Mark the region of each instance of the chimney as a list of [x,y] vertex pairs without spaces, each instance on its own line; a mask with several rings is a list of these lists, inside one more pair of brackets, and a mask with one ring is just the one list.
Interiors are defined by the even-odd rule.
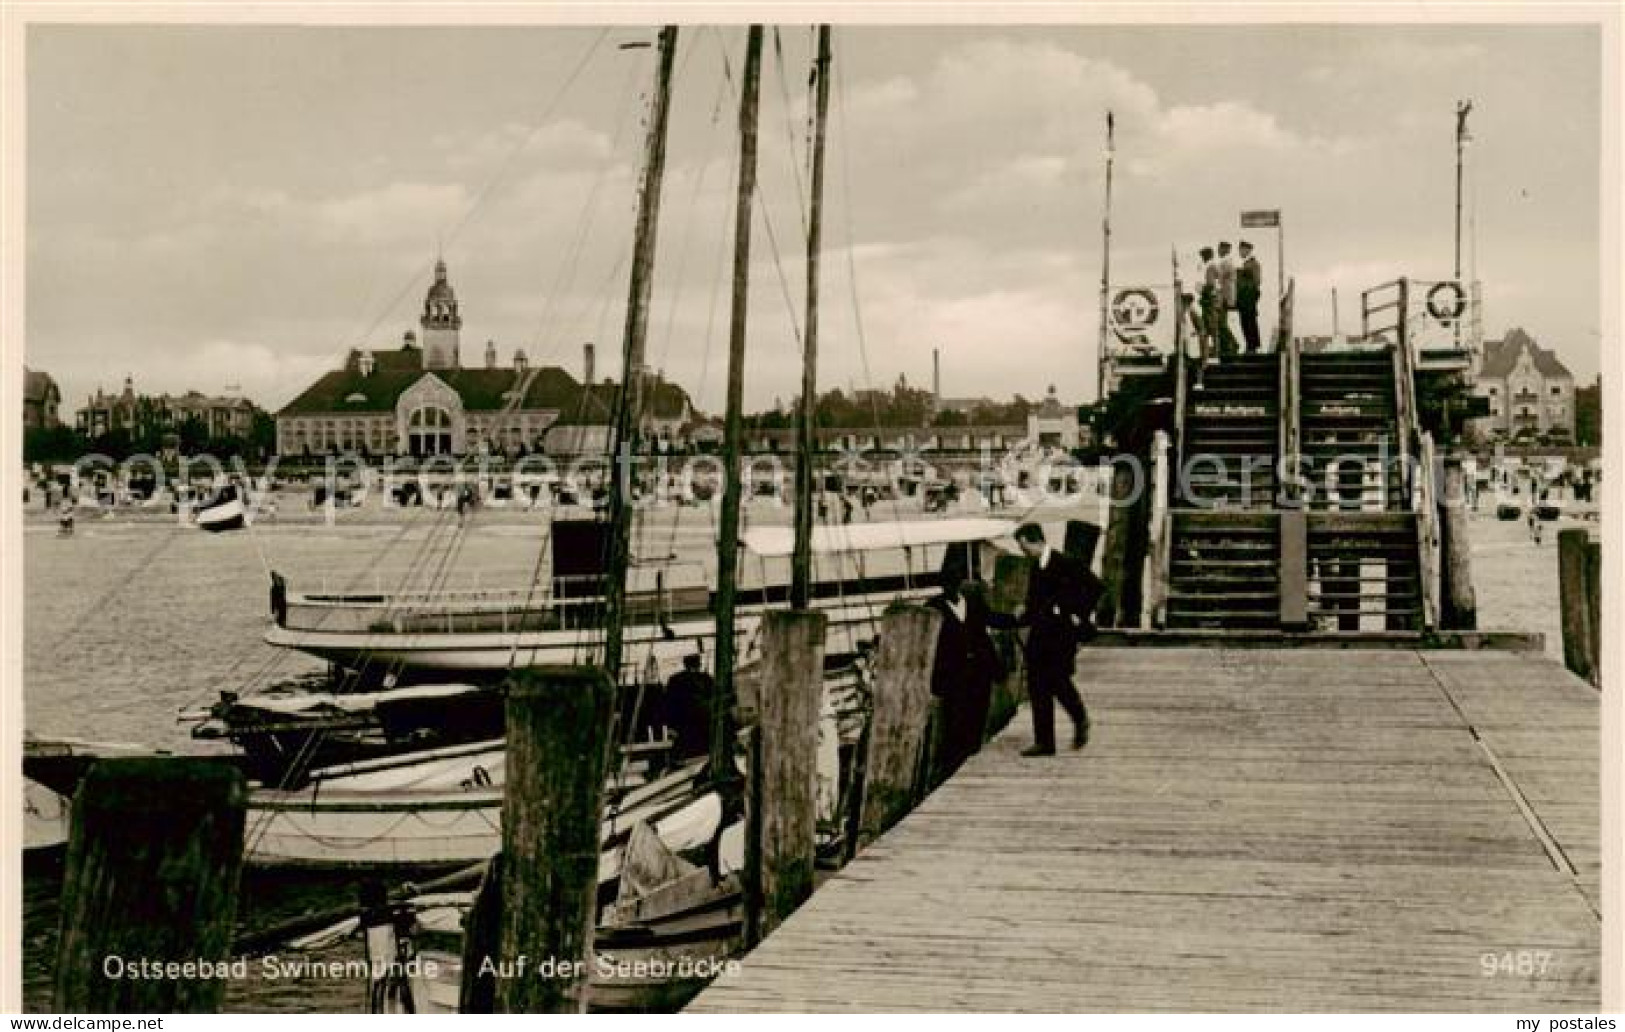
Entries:
[[528,359],[523,349],[516,349],[513,361],[514,367],[516,372],[522,374],[526,372],[528,368]]
[[488,340],[485,352],[485,365],[487,369],[497,369],[498,359],[496,346],[493,340]]
[[940,349],[933,348],[933,396],[934,400],[940,403],[942,395],[941,390],[940,367]]
[[595,345],[590,341],[585,343],[583,347],[584,359],[584,370],[583,383],[589,386],[594,383],[595,371]]
[[371,375],[374,369],[374,358],[372,352],[363,350],[359,352],[358,359],[358,368],[361,376],[366,377]]

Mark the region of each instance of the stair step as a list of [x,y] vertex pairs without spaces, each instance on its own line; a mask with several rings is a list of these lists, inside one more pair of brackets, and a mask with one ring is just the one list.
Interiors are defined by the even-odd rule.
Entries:
[[1218,514],[1198,509],[1177,509],[1172,512],[1176,531],[1199,529],[1210,532],[1253,533],[1264,533],[1273,536],[1277,528],[1277,519],[1273,514],[1257,515]]

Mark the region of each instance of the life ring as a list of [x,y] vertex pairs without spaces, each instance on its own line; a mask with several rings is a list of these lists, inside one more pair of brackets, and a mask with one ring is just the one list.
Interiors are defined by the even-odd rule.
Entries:
[[1429,290],[1426,301],[1426,308],[1429,315],[1438,320],[1446,322],[1453,322],[1463,314],[1466,306],[1465,296],[1459,283],[1451,281],[1438,282]]
[[1160,304],[1154,291],[1148,288],[1126,288],[1119,291],[1111,300],[1110,311],[1115,336],[1125,344],[1144,346],[1149,343],[1145,331],[1157,323],[1160,313]]

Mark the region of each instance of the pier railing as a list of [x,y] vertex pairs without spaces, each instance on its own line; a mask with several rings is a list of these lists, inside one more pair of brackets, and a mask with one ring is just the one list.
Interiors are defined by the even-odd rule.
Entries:
[[1170,439],[1166,432],[1159,430],[1154,436],[1152,450],[1151,489],[1152,510],[1150,523],[1151,537],[1145,579],[1142,626],[1161,627],[1165,624],[1166,602],[1171,571],[1171,508],[1169,504],[1170,492]]
[[[1395,461],[1400,462],[1406,502],[1415,516],[1423,628],[1431,630],[1438,626],[1438,569],[1439,535],[1437,505],[1434,495],[1435,457],[1431,436],[1419,431],[1415,368],[1405,321],[1399,322],[1399,338],[1392,349],[1395,384]],[[1402,279],[1399,283],[1399,303],[1403,306],[1408,300],[1408,282]]]

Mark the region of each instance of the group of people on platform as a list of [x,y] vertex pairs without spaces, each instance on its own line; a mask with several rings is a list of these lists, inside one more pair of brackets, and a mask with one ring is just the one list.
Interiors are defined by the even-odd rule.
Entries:
[[[941,615],[930,688],[941,704],[942,730],[938,770],[945,778],[981,748],[986,733],[994,685],[1008,673],[992,630],[1026,630],[1022,656],[1032,717],[1034,743],[1021,754],[1025,757],[1054,756],[1057,750],[1053,707],[1058,703],[1072,721],[1071,747],[1080,750],[1090,741],[1090,715],[1074,682],[1077,649],[1094,635],[1093,613],[1104,587],[1085,561],[1051,548],[1040,525],[1027,522],[1014,533],[1021,550],[1030,559],[1024,600],[1009,613],[993,609],[964,549],[950,549],[942,567],[940,592],[926,604]],[[714,680],[703,668],[700,654],[686,656],[683,669],[668,681],[654,710],[672,740],[673,758],[679,761],[706,755],[714,728],[714,707],[721,704]],[[732,722],[723,722],[724,733],[731,734]],[[867,651],[870,656],[879,642],[869,642]]]
[[[1249,354],[1259,354],[1263,350],[1258,323],[1258,307],[1261,294],[1261,266],[1249,241],[1239,242],[1239,261],[1232,254],[1230,241],[1219,241],[1216,255],[1213,247],[1202,247],[1198,253],[1201,263],[1201,288],[1198,296],[1185,295],[1182,299],[1200,345],[1201,360],[1204,366],[1232,357],[1242,350]],[[1231,313],[1238,315],[1243,345],[1239,350],[1237,338],[1231,328]]]

